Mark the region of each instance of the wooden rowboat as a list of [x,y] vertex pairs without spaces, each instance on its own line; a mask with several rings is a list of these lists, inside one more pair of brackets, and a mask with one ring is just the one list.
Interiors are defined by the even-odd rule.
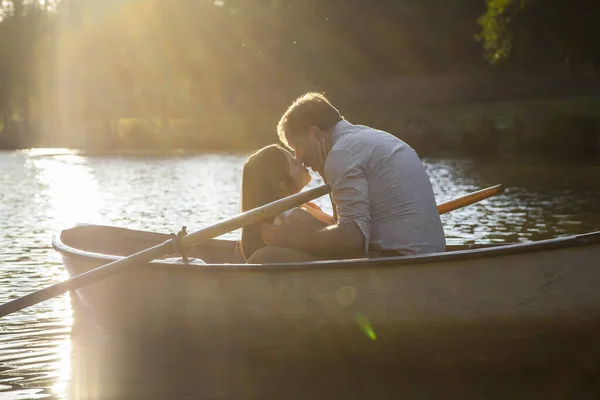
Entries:
[[[434,255],[312,262],[301,264],[246,265],[236,250],[236,241],[212,240],[195,247],[191,256],[204,260],[206,264],[170,259],[159,259],[78,289],[71,296],[77,316],[118,337],[152,338],[179,340],[183,337],[222,348],[234,346],[278,355],[318,349],[354,356],[389,358],[408,356],[421,359],[458,360],[506,359],[510,349],[522,358],[524,349],[534,352],[532,344],[547,343],[533,355],[537,362],[547,362],[547,346],[564,346],[564,337],[597,336],[600,319],[600,232],[535,242],[500,245],[449,245],[447,252]],[[65,230],[53,240],[53,246],[61,255],[71,277],[168,240],[168,235],[107,226],[84,225]],[[592,348],[580,350],[589,355]]]

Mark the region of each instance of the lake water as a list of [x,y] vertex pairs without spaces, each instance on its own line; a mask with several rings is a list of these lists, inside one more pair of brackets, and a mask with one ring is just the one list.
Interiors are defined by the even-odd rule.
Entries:
[[[241,168],[246,155],[224,154],[176,154],[157,156],[138,154],[103,156],[87,156],[63,149],[35,149],[0,153],[0,304],[68,278],[59,257],[51,246],[52,237],[63,229],[81,222],[106,224],[164,232],[176,232],[184,224],[192,231],[238,214]],[[438,203],[498,183],[506,185],[505,193],[464,209],[457,210],[442,217],[449,241],[484,242],[528,241],[600,230],[600,164],[560,164],[520,159],[487,160],[425,159]],[[0,320],[0,399],[48,398],[65,399],[143,399],[157,393],[156,398],[225,398],[220,393],[205,394],[195,379],[175,370],[169,362],[153,375],[131,375],[131,369],[139,368],[123,362],[122,352],[89,343],[91,334],[80,333],[73,318],[68,295],[63,295]],[[325,196],[317,201],[325,210],[332,210]],[[235,238],[239,232],[232,232],[224,237]],[[422,386],[431,388],[430,382],[424,381]],[[321,183],[316,177],[311,186]],[[420,398],[417,391],[408,392]],[[291,392],[286,398],[296,398]]]

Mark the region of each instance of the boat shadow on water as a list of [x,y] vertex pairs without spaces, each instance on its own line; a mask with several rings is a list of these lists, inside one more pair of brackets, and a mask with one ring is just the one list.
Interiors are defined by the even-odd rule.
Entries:
[[[251,346],[252,340],[236,343],[211,335],[186,337],[185,332],[175,332],[162,338],[116,338],[83,323],[76,323],[72,337],[71,376],[68,392],[70,399],[151,399],[184,398],[230,399],[331,398],[361,399],[366,398],[512,398],[593,398],[600,393],[600,384],[597,378],[600,366],[596,329],[567,322],[559,324],[555,320],[539,322],[530,326],[503,324],[501,328],[497,326],[431,326],[394,331],[402,336],[394,340],[374,340],[358,328],[328,339],[309,339],[273,346]],[[379,332],[384,339],[387,332]]]

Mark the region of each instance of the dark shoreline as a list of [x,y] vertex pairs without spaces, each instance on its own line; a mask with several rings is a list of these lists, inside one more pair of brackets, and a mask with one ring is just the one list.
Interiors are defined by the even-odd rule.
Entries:
[[[486,157],[510,155],[547,157],[554,159],[583,159],[592,160],[600,158],[600,97],[544,98],[495,102],[411,106],[383,98],[377,98],[368,103],[340,101],[344,116],[352,123],[366,125],[387,131],[407,142],[423,157],[444,155],[474,157]],[[232,114],[234,120],[224,120],[209,114],[170,120],[166,130],[156,118],[121,118],[108,124],[101,121],[88,121],[79,128],[70,127],[71,132],[50,135],[39,132],[6,134],[0,131],[0,149],[11,150],[35,147],[52,148],[77,148],[93,153],[144,151],[172,153],[177,151],[228,153],[248,152],[277,141],[274,123],[279,116],[270,108],[257,110],[251,108]],[[105,127],[112,127],[112,133]]]

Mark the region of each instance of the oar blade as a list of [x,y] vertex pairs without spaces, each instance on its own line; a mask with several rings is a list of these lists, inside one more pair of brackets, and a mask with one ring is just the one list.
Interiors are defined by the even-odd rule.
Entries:
[[438,211],[440,215],[459,209],[478,202],[503,192],[504,188],[502,184],[501,184],[470,193],[448,201],[438,204]]

